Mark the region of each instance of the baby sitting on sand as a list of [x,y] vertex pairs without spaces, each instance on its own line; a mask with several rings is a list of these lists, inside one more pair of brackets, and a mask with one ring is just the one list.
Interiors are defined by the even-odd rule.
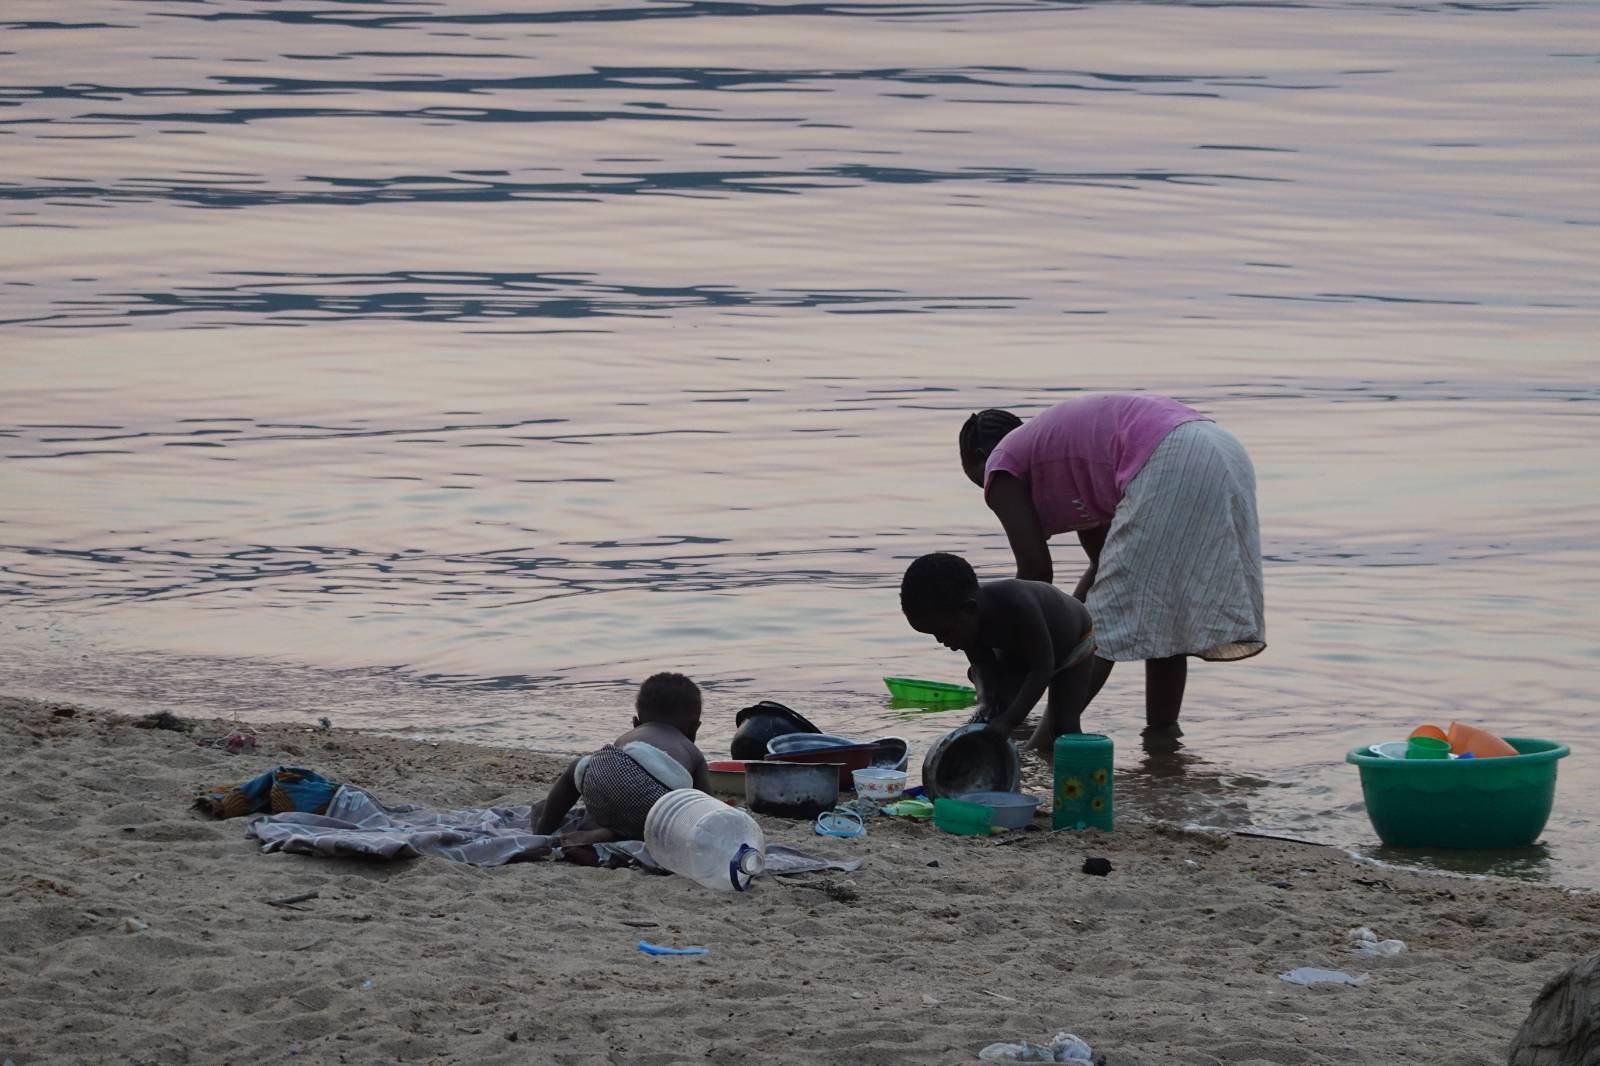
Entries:
[[658,673],[648,678],[637,693],[634,727],[595,753],[573,760],[545,799],[534,826],[535,833],[554,834],[574,804],[582,799],[588,815],[582,827],[561,836],[560,845],[569,846],[642,839],[646,817],[656,800],[675,789],[694,787],[709,793],[710,781],[706,759],[693,742],[701,721],[701,692],[691,679],[676,673]]

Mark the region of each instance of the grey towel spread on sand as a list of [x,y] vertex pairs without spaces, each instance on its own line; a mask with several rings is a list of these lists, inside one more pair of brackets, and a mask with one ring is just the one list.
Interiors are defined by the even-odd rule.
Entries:
[[492,866],[549,855],[553,849],[552,838],[532,832],[531,807],[524,805],[436,812],[413,804],[384,805],[360,788],[342,785],[322,815],[297,812],[255,817],[246,825],[246,837],[259,840],[265,853],[279,850],[315,855],[399,860],[428,854],[473,865]]
[[[384,805],[360,788],[345,784],[335,795],[323,815],[295,812],[253,818],[246,827],[246,837],[260,841],[263,852],[284,851],[312,855],[393,860],[429,855],[479,866],[492,866],[547,857],[561,858],[561,849],[554,847],[554,837],[532,832],[532,808],[525,805],[434,812],[415,804]],[[861,865],[860,860],[844,863],[808,855],[775,843],[767,848],[767,874],[777,875],[829,870],[853,871]],[[639,840],[592,846],[601,866],[636,865],[653,872],[666,873]],[[585,816],[581,808],[572,810],[558,832],[578,828]]]

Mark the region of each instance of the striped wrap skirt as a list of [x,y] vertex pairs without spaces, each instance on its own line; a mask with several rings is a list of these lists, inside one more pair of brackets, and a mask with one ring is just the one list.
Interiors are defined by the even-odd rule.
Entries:
[[1130,661],[1186,655],[1213,661],[1231,661],[1255,655],[1265,648],[1263,573],[1253,465],[1239,440],[1214,422],[1196,421],[1179,425],[1164,439],[1129,485],[1113,516],[1087,603],[1094,625],[1100,659]]

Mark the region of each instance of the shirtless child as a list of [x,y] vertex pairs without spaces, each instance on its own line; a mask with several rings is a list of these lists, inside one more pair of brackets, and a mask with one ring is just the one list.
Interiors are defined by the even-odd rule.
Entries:
[[689,678],[677,673],[658,673],[645,680],[637,695],[633,728],[596,753],[572,761],[546,797],[534,826],[536,834],[555,834],[573,805],[581,799],[588,815],[582,827],[563,835],[558,842],[565,847],[643,838],[645,817],[656,800],[672,790],[691,787],[710,792],[710,780],[706,759],[693,742],[701,720],[701,692]]
[[979,706],[973,720],[1008,738],[1048,691],[1047,708],[1027,745],[1049,758],[1057,735],[1081,732],[1080,716],[1090,697],[1095,645],[1091,621],[1084,605],[1046,582],[1008,579],[979,584],[971,566],[962,558],[945,552],[922,556],[909,566],[901,582],[901,607],[911,627],[968,656],[971,667],[969,674],[978,690]]

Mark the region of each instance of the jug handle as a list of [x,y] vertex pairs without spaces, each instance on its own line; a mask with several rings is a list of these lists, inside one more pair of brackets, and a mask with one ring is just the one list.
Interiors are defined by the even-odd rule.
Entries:
[[[742,862],[745,855],[756,850],[747,844],[741,844],[739,850],[730,861],[729,866],[730,881],[734,890],[740,892],[748,890],[753,881],[753,876],[749,875],[743,875],[742,866]],[[742,874],[744,877],[743,884],[740,880]]]

